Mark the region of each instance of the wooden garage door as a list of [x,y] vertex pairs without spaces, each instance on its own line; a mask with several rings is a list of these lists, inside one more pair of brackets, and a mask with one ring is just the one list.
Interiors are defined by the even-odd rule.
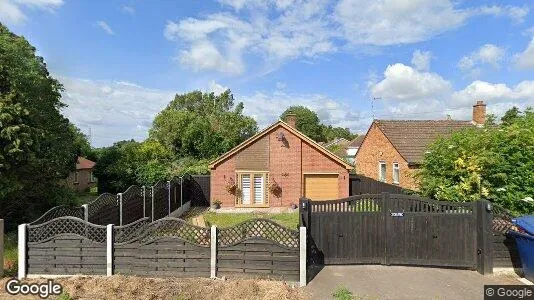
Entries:
[[304,193],[305,197],[314,200],[333,200],[338,198],[338,174],[305,174],[304,177],[305,184],[304,185]]

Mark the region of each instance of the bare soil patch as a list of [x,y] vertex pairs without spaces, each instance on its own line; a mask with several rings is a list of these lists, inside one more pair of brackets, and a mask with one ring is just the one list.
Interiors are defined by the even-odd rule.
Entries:
[[[218,299],[222,300],[245,299],[270,299],[274,300],[293,299],[304,299],[304,294],[302,290],[287,283],[278,281],[246,279],[239,280],[235,279],[230,280],[199,278],[151,278],[116,275],[109,277],[97,277],[77,276],[54,279],[55,282],[60,283],[72,299],[171,299],[182,300],[189,299]],[[5,284],[9,278],[2,278],[0,282],[0,299],[12,299],[15,297],[8,295],[5,291]],[[27,282],[46,282],[46,279],[28,279]],[[34,299],[39,297],[20,297],[27,299]]]

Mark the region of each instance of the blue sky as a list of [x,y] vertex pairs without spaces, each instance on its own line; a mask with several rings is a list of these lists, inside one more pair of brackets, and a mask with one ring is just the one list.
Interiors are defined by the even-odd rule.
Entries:
[[196,89],[218,92],[230,87],[237,101],[244,101],[246,114],[253,116],[262,128],[275,120],[288,105],[305,105],[316,111],[324,123],[347,127],[363,133],[374,118],[417,119],[443,119],[448,114],[457,119],[469,119],[474,100],[487,101],[489,112],[500,114],[513,105],[521,107],[534,106],[534,5],[529,1],[504,1],[392,0],[373,1],[353,0],[242,0],[170,1],[0,0],[0,21],[17,34],[25,36],[45,59],[52,74],[65,85],[63,100],[68,106],[63,113],[89,135],[94,146],[109,145],[118,140],[131,138],[144,139],[153,118],[176,94]]

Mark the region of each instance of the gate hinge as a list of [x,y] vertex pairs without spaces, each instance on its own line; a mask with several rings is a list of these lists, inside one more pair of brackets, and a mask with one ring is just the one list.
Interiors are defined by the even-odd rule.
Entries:
[[478,255],[482,254],[482,249],[477,249],[477,253]]

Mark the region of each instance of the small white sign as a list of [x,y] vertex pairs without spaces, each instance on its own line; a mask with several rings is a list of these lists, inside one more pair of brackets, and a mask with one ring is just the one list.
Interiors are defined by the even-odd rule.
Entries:
[[404,213],[402,212],[391,212],[391,216],[394,217],[403,217],[404,215]]

